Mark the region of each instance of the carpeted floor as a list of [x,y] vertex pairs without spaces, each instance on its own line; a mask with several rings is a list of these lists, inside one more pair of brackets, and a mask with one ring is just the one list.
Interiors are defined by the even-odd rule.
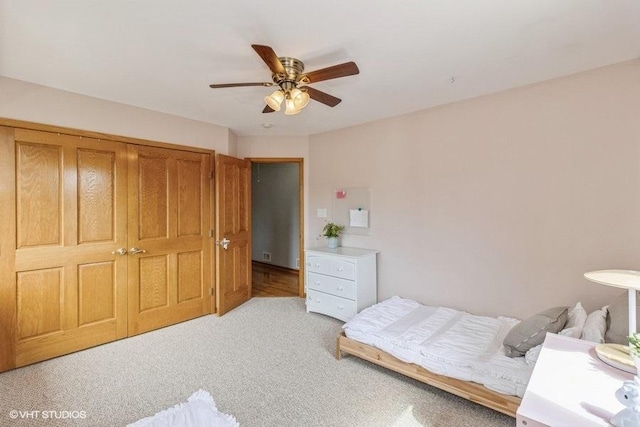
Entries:
[[184,401],[199,388],[211,392],[220,411],[234,415],[242,427],[291,426],[338,426],[342,427],[409,426],[514,426],[514,419],[353,357],[345,357],[339,361],[334,358],[335,342],[342,323],[326,316],[306,313],[303,298],[255,298],[222,317],[208,316],[152,332],[0,374],[0,425],[33,426],[122,426]]

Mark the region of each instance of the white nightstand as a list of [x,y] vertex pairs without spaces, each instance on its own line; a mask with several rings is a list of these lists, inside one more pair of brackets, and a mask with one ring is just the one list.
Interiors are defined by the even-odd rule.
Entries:
[[621,387],[624,380],[632,379],[634,375],[611,367],[599,360],[595,352],[595,343],[547,333],[543,346],[516,417],[518,427],[557,426],[609,426],[609,419],[625,407],[615,398],[615,391]]
[[363,309],[377,303],[376,250],[344,247],[339,247],[334,249],[324,248],[305,249],[306,279],[305,283],[307,312],[316,312],[331,316],[346,322]]

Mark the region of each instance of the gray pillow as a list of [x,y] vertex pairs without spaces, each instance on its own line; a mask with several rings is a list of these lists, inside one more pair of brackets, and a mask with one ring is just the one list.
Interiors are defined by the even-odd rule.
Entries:
[[554,307],[532,316],[522,321],[511,329],[503,341],[507,357],[515,357],[524,356],[527,351],[532,348],[543,343],[546,333],[549,332],[556,333],[562,329],[567,321],[569,307]]
[[[614,299],[609,306],[607,321],[607,329],[605,335],[605,343],[615,343],[623,345],[628,345],[629,326],[628,321],[628,293],[624,292]],[[640,315],[640,298],[637,298],[637,314]],[[637,319],[637,325],[640,325],[640,319]]]

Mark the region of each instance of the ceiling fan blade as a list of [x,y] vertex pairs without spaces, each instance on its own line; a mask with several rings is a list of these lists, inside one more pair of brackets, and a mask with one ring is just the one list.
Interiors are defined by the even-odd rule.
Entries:
[[340,103],[341,99],[338,98],[318,90],[311,87],[306,86],[299,89],[305,90],[309,94],[310,98],[329,106],[334,107]]
[[268,66],[271,71],[275,74],[284,74],[285,70],[282,64],[272,48],[268,46],[262,45],[252,45],[252,47],[256,52]]
[[263,113],[270,113],[276,111],[269,106],[270,105],[266,105],[262,112]]
[[337,65],[314,71],[304,74],[301,78],[307,83],[311,83],[353,75],[359,74],[359,70],[357,66],[354,62],[349,62]]
[[269,82],[258,82],[256,83],[239,83],[217,84],[213,84],[209,85],[210,87],[215,89],[218,88],[242,87],[249,86],[258,86],[269,87],[273,85],[273,83]]

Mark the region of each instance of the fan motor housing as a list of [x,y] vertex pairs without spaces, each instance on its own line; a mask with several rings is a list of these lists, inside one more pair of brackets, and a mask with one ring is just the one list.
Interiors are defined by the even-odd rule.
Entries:
[[287,82],[288,83],[292,83],[294,87],[303,71],[304,71],[304,66],[303,62],[296,58],[288,57],[280,57],[278,58],[282,65],[285,70],[285,74],[273,74],[272,78],[274,82],[282,87],[283,85],[288,86]]

